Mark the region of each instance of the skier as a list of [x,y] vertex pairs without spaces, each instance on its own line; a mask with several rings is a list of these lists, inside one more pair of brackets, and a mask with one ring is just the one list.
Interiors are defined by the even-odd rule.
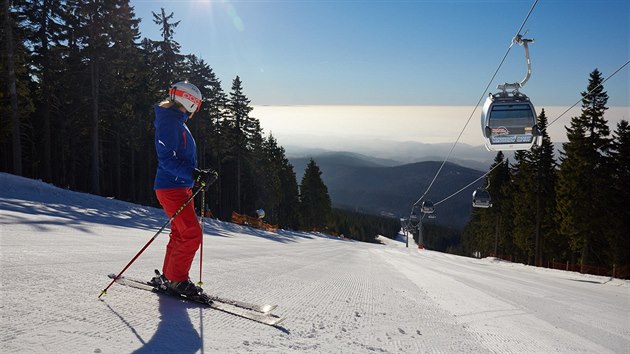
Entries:
[[[191,187],[207,189],[217,178],[217,173],[210,169],[205,170],[196,168],[196,144],[185,123],[198,111],[202,102],[202,95],[198,88],[186,80],[172,85],[169,90],[169,98],[154,106],[155,116],[155,143],[158,161],[157,171],[154,182],[154,189],[159,202],[168,216],[174,215],[193,194]],[[151,281],[167,286],[169,291],[187,296],[196,296],[204,292],[189,279],[189,272],[194,257],[201,243],[202,231],[193,204],[189,203],[171,222],[171,231],[162,269],[162,277]]]

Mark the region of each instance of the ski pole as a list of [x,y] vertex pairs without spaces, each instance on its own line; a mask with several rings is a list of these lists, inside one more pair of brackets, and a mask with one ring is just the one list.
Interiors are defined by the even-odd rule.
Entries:
[[155,239],[172,221],[177,216],[178,216],[181,212],[194,198],[204,187],[202,186],[194,192],[194,194],[188,198],[176,212],[169,219],[155,234],[144,246],[131,260],[116,276],[109,284],[106,288],[102,290],[98,298],[100,299],[102,295],[106,294],[108,289],[117,281],[120,277],[135,261]]
[[205,191],[206,190],[202,191],[201,204],[201,229],[200,254],[200,258],[199,262],[200,266],[199,271],[200,275],[199,277],[198,286],[203,286],[202,277],[202,273],[203,251],[203,244],[204,230],[205,202]]

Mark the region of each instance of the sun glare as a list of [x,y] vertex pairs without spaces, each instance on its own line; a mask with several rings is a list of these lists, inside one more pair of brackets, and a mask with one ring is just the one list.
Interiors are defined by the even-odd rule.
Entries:
[[236,9],[230,1],[226,0],[217,1],[215,0],[193,0],[191,3],[191,12],[198,16],[200,15],[204,16],[209,15],[212,17],[216,11],[220,11],[222,16],[226,16],[237,31],[244,32],[244,24]]

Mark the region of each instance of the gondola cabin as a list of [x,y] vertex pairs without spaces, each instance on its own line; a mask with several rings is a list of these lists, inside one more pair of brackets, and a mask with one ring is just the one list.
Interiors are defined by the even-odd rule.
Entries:
[[527,96],[517,91],[513,93],[508,93],[503,91],[497,94],[491,95],[486,99],[481,116],[481,126],[486,148],[490,151],[529,150],[537,141],[538,133],[535,108]]
[[473,192],[472,197],[472,203],[473,207],[480,208],[488,208],[492,207],[491,199],[490,195],[486,190],[482,188],[478,188]]
[[432,202],[433,201],[427,200],[423,202],[421,208],[422,213],[429,214],[435,213],[434,212],[434,206]]

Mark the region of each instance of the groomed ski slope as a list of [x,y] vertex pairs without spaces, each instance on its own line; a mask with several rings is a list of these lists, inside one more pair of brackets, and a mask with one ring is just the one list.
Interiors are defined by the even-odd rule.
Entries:
[[[281,231],[276,234],[211,220],[205,226],[203,273],[204,288],[213,294],[253,302],[280,304],[274,312],[288,318],[278,329],[164,296],[114,285],[100,302],[97,297],[109,281],[106,274],[119,271],[153,235],[166,219],[161,210],[59,189],[43,183],[0,173],[0,351],[4,353],[199,353],[283,353],[300,352],[349,353],[628,353],[630,346],[630,285],[628,281],[543,269],[488,259],[474,259],[405,247],[404,242],[384,240],[384,246],[341,240],[320,234]],[[162,234],[125,274],[136,277],[150,278],[154,268],[160,268],[168,235]],[[198,258],[190,274],[196,281],[199,277]]]

